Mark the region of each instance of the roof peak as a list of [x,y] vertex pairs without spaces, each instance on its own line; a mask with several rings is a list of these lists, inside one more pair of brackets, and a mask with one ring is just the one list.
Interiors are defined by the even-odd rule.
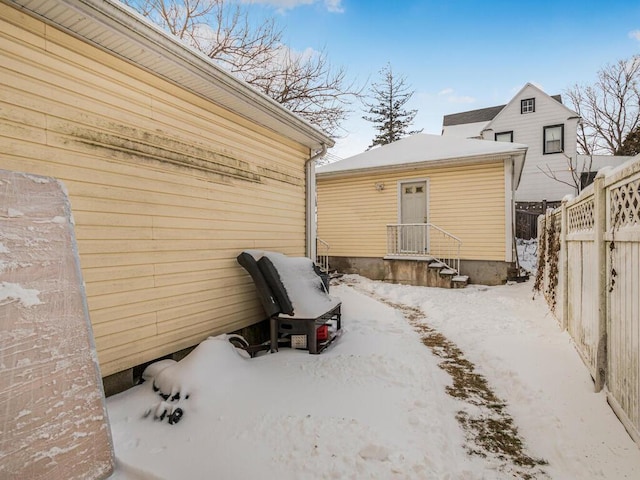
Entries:
[[[481,122],[488,122],[492,120],[505,108],[507,104],[460,112],[443,116],[443,127]],[[556,95],[552,95],[549,97],[559,102],[557,103],[563,104],[560,93]],[[543,93],[543,91],[531,83],[527,83],[512,99],[528,86],[535,87]]]

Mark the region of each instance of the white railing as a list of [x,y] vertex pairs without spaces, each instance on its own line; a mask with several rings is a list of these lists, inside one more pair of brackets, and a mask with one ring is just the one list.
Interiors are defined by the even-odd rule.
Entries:
[[329,269],[329,251],[330,247],[328,243],[323,240],[319,238],[316,238],[316,263],[320,268],[324,272],[328,273]]
[[430,223],[417,223],[413,224],[387,224],[387,257],[405,258],[412,257],[430,257],[443,263],[459,274],[460,270],[460,254],[461,240],[437,226]]

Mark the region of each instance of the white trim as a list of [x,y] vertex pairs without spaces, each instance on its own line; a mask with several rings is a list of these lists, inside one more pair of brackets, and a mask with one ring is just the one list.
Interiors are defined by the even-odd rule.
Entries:
[[[546,97],[556,104],[564,109],[571,117],[569,118],[578,116],[577,113],[572,110],[562,103],[559,102],[552,98],[553,97],[531,83],[526,83],[512,98],[504,107],[489,123],[485,129],[491,129],[495,123],[498,118],[502,116],[505,111],[513,104],[517,101],[524,100],[525,98],[519,98],[522,93],[528,88],[532,88],[536,93]],[[520,105],[518,105],[518,112],[520,112]],[[533,97],[526,97],[531,98]]]
[[317,237],[316,204],[315,161],[313,160],[307,162],[306,175],[306,223],[306,255],[315,262],[317,257],[316,239]]
[[505,194],[505,262],[512,262],[516,259],[513,258],[513,251],[515,246],[513,242],[515,214],[515,209],[513,199],[514,198],[513,183],[514,170],[513,165],[514,161],[512,157],[504,160],[504,172]]
[[[402,163],[390,165],[374,166],[368,166],[356,168],[326,171],[325,169],[333,164],[322,166],[316,174],[317,178],[336,178],[367,174],[391,172],[396,173],[404,171],[411,171],[433,167],[479,165],[497,162],[504,158],[505,155],[521,155],[523,158],[526,154],[528,147],[524,146],[523,148],[513,149],[507,151],[462,157],[448,158],[444,159]],[[506,145],[514,145],[503,142],[502,143]],[[336,167],[341,161],[335,163]]]
[[435,258],[429,255],[420,256],[410,255],[392,254],[388,254],[383,257],[383,260],[404,260],[422,262],[431,262]]
[[306,187],[305,198],[305,227],[306,243],[305,248],[307,257],[315,262],[317,258],[317,227],[316,210],[317,206],[316,199],[316,187],[315,166],[316,160],[326,154],[326,146],[323,144],[321,150],[311,154],[305,165],[305,183]]

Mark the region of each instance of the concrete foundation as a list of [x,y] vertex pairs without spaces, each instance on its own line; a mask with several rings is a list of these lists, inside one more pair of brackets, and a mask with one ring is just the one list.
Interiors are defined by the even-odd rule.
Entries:
[[[428,268],[427,260],[385,260],[381,258],[361,257],[332,257],[329,260],[330,269],[343,273],[358,274],[373,280],[387,281],[393,283],[404,283],[419,286],[444,286],[441,278],[437,278],[438,273]],[[488,285],[498,285],[506,283],[508,277],[514,267],[513,263],[494,261],[472,260],[460,260],[460,266],[461,274],[469,276],[469,283]]]
[[120,393],[140,383],[143,372],[148,365],[157,361],[167,359],[172,359],[176,361],[180,361],[190,353],[196,347],[193,346],[151,361],[102,378],[103,386],[106,397]]

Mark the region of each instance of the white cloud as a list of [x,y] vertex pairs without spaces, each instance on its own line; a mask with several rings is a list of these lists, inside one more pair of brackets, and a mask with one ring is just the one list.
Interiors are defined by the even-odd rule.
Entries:
[[277,49],[276,54],[273,60],[280,63],[281,66],[284,66],[292,60],[298,59],[303,62],[313,61],[314,58],[320,55],[320,52],[310,47],[307,48],[302,51],[295,50],[285,45],[280,45]]
[[448,97],[448,101],[451,103],[463,103],[465,104],[472,103],[476,102],[476,98],[469,96],[460,96],[452,95]]
[[342,0],[324,0],[325,6],[326,6],[328,11],[338,13],[343,13],[344,9],[341,4]]
[[448,103],[467,104],[469,103],[473,103],[477,100],[473,97],[469,96],[464,96],[456,95],[453,88],[448,87],[438,92],[437,96],[444,98]]
[[629,34],[628,34],[630,38],[640,41],[640,30],[636,30],[629,32]]
[[344,12],[344,8],[342,5],[342,0],[242,0],[246,3],[252,3],[269,5],[281,11],[290,10],[303,5],[309,5],[317,3],[323,3],[326,8],[329,12],[340,13]]

